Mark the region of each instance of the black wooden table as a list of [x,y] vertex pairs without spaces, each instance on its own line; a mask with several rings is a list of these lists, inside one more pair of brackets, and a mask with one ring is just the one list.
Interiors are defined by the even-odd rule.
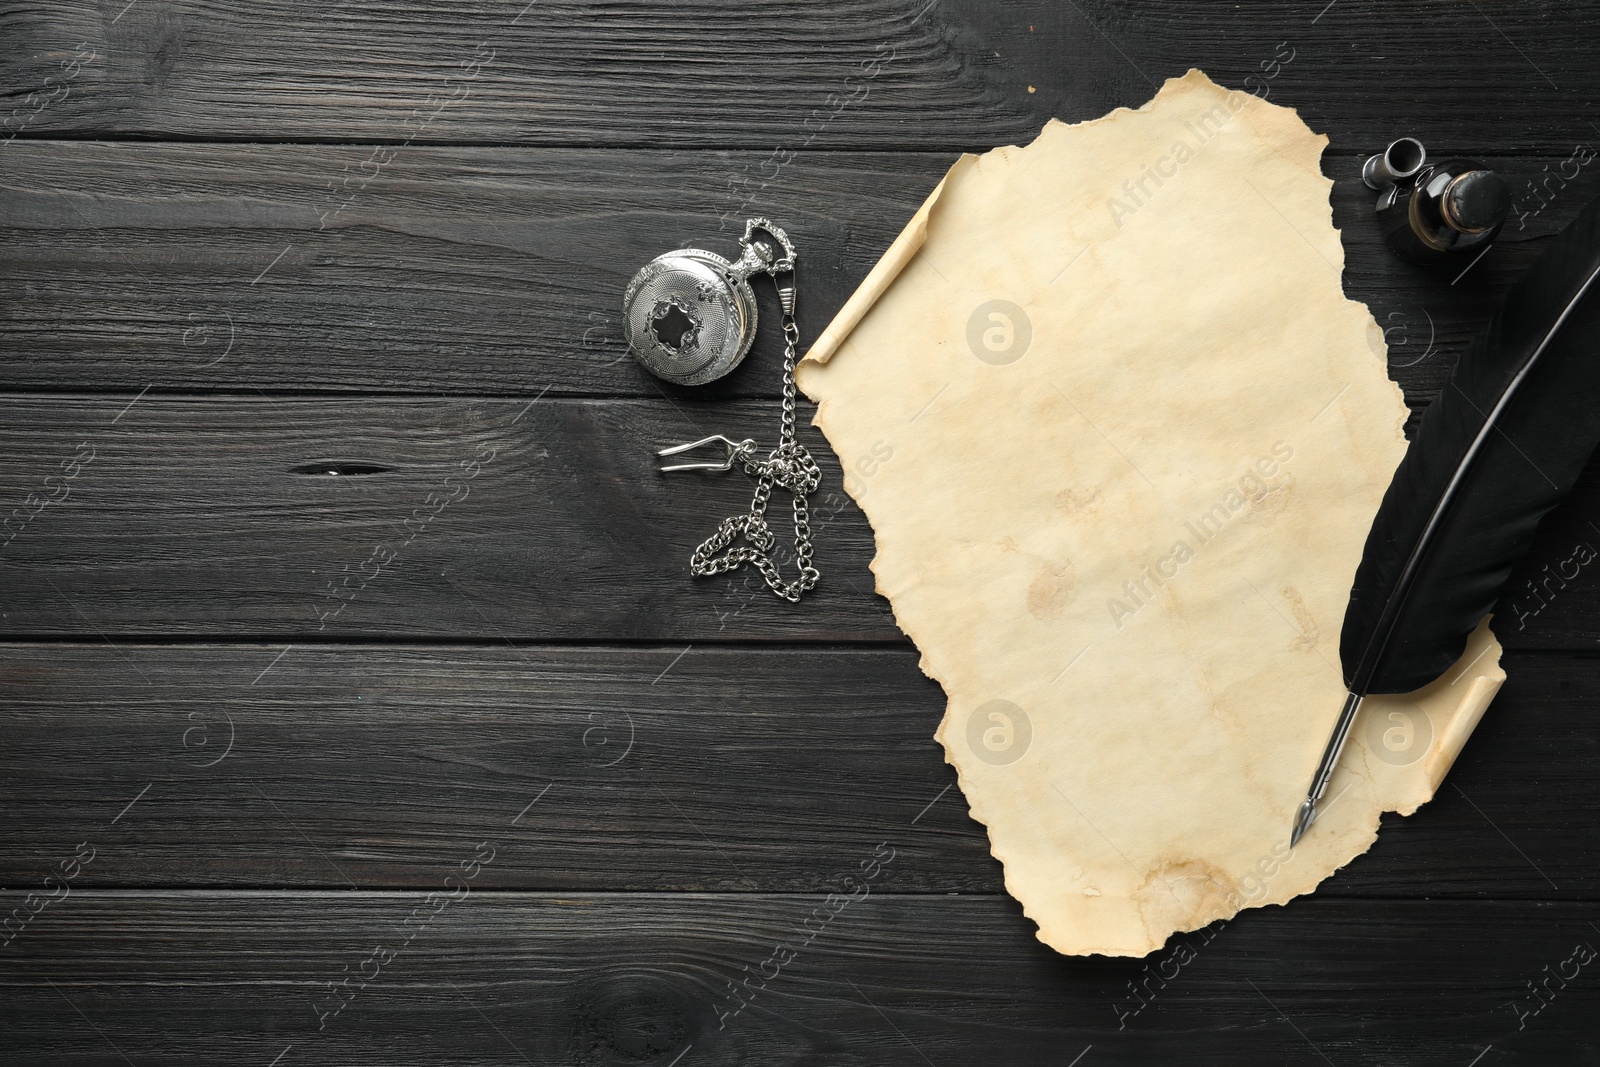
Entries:
[[[1600,852],[1597,848],[1600,575],[1574,562],[1600,543],[1600,467],[1548,523],[1498,616],[1510,679],[1437,798],[1312,896],[1182,937],[1148,960],[1062,958],[1035,941],[931,737],[944,703],[871,587],[871,535],[818,435],[827,481],[816,502],[824,587],[794,610],[742,579],[689,580],[688,550],[749,492],[743,478],[672,483],[653,472],[651,449],[718,431],[771,438],[780,355],[770,331],[737,374],[701,391],[661,387],[626,357],[618,301],[629,274],[656,253],[691,241],[728,251],[745,214],[773,214],[803,247],[802,330],[813,338],[960,152],[1028,141],[1049,116],[1078,120],[1139,103],[1190,66],[1294,108],[1332,141],[1324,162],[1346,251],[1345,288],[1388,332],[1391,373],[1419,409],[1539,247],[1600,190],[1596,9],[1572,3],[853,0],[218,4],[209,0],[0,2],[0,345],[0,636],[0,1060],[7,1064],[1051,1065],[1600,1063]],[[1517,189],[1516,215],[1493,250],[1458,277],[1405,268],[1378,247],[1359,160],[1400,133],[1496,165]],[[833,909],[790,960],[773,955],[872,856],[891,857],[867,897]]]

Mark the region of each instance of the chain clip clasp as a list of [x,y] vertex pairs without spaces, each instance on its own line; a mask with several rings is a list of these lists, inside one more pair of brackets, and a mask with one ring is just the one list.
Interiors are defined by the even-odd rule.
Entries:
[[697,470],[710,471],[724,471],[732,469],[734,465],[755,451],[756,443],[753,439],[733,440],[723,435],[715,434],[696,441],[662,449],[656,453],[658,457],[669,457],[692,451],[718,442],[727,450],[726,458],[720,462],[696,462],[660,466],[659,471],[667,472]]

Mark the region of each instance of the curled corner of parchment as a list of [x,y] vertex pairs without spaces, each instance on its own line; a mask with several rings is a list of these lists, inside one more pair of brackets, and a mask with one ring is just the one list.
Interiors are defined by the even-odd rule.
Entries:
[[951,174],[974,158],[971,154],[963,154],[930,195],[810,348],[802,361],[820,365],[828,362],[839,346],[922,246],[925,241],[930,217]]
[[960,159],[800,366],[798,377],[875,533],[875,583],[949,699],[937,736],[1014,895],[1046,943],[1066,954],[1148,955],[1177,933],[1306,893],[1372,845],[1383,811],[1412,812],[1434,794],[1504,677],[1487,622],[1471,637],[1460,668],[1420,693],[1370,699],[1363,708],[1317,823],[1293,850],[1287,832],[1343,700],[1337,634],[1371,518],[1404,450],[1404,399],[1386,372],[1384,339],[1367,308],[1342,293],[1342,250],[1319,160],[1326,142],[1287,108],[1218,86],[1198,71],[1167,82],[1149,104],[1071,126],[1053,122],[1032,144]]

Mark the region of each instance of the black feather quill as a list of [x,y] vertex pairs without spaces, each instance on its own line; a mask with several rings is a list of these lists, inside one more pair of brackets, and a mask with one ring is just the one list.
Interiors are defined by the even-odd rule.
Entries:
[[1568,494],[1600,440],[1600,201],[1595,201],[1554,240],[1511,291],[1484,333],[1470,344],[1438,399],[1430,406],[1380,505],[1355,577],[1341,633],[1340,657],[1350,698],[1296,824],[1296,839],[1310,823],[1362,696],[1413,691],[1437,679],[1459,658],[1471,632],[1496,603],[1516,562],[1527,552],[1542,517]]
[[1465,351],[1439,398],[1430,406],[1383,499],[1366,542],[1343,625],[1340,650],[1346,686],[1357,695],[1409,692],[1434,681],[1458,659],[1472,630],[1496,603],[1514,565],[1528,550],[1542,517],[1568,494],[1600,439],[1600,201],[1594,202],[1557,237],[1516,284],[1486,330]]

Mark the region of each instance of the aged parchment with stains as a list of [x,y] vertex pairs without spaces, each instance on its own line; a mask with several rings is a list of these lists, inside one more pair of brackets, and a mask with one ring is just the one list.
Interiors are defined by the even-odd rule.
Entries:
[[1197,71],[1168,82],[1148,105],[1075,126],[1051,122],[1033,144],[960,159],[803,362],[799,378],[876,534],[876,582],[949,698],[938,736],[1016,896],[1046,942],[1063,953],[1149,954],[1171,936],[1254,906],[1290,901],[1371,846],[1381,811],[1411,812],[1431,797],[1503,679],[1496,640],[1481,626],[1457,669],[1418,695],[1369,700],[1329,791],[1331,806],[1293,852],[1287,832],[1343,700],[1337,644],[1344,607],[1369,523],[1403,450],[1404,402],[1387,376],[1383,336],[1365,307],[1342,296],[1340,244],[1318,160],[1325,143],[1289,109],[1221,88]]

